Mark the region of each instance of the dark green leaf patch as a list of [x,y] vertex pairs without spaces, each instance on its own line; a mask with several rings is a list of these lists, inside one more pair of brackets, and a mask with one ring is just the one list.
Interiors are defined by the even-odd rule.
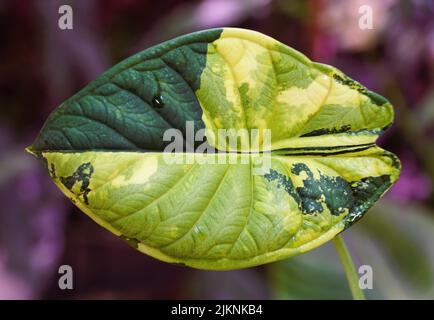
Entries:
[[185,134],[186,121],[194,121],[196,130],[204,127],[202,120],[202,111],[195,93],[200,85],[200,77],[206,65],[206,61],[208,44],[218,38],[223,30],[213,29],[174,39],[143,51],[113,67],[81,91],[66,101],[50,116],[32,147],[32,151],[79,150],[145,150],[162,151],[169,142],[163,142],[162,137],[166,129],[176,128]]
[[343,76],[337,74],[333,74],[333,78],[338,82],[351,88],[354,89],[370,98],[373,103],[379,106],[381,106],[387,103],[389,102],[382,96],[369,90],[356,81],[347,76],[345,77],[341,77]]
[[348,227],[361,218],[366,211],[370,208],[391,185],[390,176],[386,175],[375,177],[370,177],[364,178],[359,181],[348,182],[340,177],[332,177],[324,175],[320,172],[320,178],[316,179],[313,173],[307,165],[303,163],[298,163],[293,165],[291,172],[298,176],[303,172],[308,176],[303,181],[303,187],[295,187],[291,179],[275,170],[271,169],[269,173],[265,174],[263,177],[269,181],[278,181],[277,187],[284,189],[298,204],[303,214],[321,214],[324,210],[324,204],[329,209],[331,214],[336,216],[349,212],[345,219],[346,227]]
[[351,125],[345,125],[339,128],[326,128],[318,129],[302,135],[299,137],[310,137],[324,135],[331,134],[335,134],[349,132],[351,129]]
[[79,196],[83,196],[83,199],[86,204],[88,204],[88,194],[91,190],[89,187],[91,177],[94,171],[93,166],[89,163],[85,163],[80,165],[72,175],[65,177],[60,177],[61,182],[67,189],[72,190],[72,189],[76,183],[81,183]]

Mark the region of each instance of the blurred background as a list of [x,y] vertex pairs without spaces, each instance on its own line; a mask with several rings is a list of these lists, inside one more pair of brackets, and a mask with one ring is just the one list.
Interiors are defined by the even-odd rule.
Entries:
[[[371,89],[387,97],[396,107],[396,123],[381,140],[381,145],[399,155],[403,164],[402,177],[389,193],[357,224],[343,234],[357,266],[370,265],[373,269],[373,289],[364,291],[370,299],[434,299],[434,1],[428,0],[333,0],[298,1],[280,0],[206,0],[200,1],[172,0],[158,1],[114,0],[50,1],[0,0],[0,299],[64,298],[69,299],[126,299],[131,298],[156,299],[292,299],[351,299],[342,268],[332,245],[327,244],[304,255],[269,265],[237,271],[219,272],[200,271],[166,264],[139,253],[100,227],[72,205],[54,185],[40,163],[24,152],[24,148],[31,143],[50,112],[106,69],[134,53],[175,36],[201,29],[223,26],[250,28],[269,35],[302,52],[314,60],[333,65]],[[74,271],[74,290],[58,289],[58,267],[64,264],[71,265]],[[73,30],[60,30],[58,26],[59,8],[64,3],[73,7]],[[373,10],[373,29],[361,30],[359,26],[359,7],[368,4]]]

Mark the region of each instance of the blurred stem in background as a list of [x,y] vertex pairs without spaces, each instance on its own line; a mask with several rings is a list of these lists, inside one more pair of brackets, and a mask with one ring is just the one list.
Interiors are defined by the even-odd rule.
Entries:
[[354,300],[366,300],[365,296],[363,292],[359,286],[359,279],[350,254],[347,248],[343,239],[339,234],[333,240],[335,247],[340,259],[344,269],[350,289]]

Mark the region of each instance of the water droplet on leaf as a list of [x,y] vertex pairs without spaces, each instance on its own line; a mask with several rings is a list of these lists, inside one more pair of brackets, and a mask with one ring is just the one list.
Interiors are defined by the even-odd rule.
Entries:
[[154,108],[159,109],[163,108],[164,106],[164,104],[162,96],[155,96],[152,100],[152,104]]

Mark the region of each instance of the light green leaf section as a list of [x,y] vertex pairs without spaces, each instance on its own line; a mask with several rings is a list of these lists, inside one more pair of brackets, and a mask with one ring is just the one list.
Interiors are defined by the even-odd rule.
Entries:
[[[385,99],[368,90],[333,67],[312,62],[302,54],[271,38],[257,32],[241,29],[225,28],[220,37],[208,45],[208,53],[206,66],[201,77],[201,85],[197,93],[198,98],[204,111],[203,120],[214,135],[208,135],[209,141],[219,149],[229,149],[224,140],[215,139],[218,129],[272,129],[271,150],[298,147],[340,146],[348,144],[374,143],[382,129],[390,125],[393,119],[393,108]],[[253,137],[247,134],[239,139],[237,149],[252,150],[257,146],[261,149],[271,149],[263,145],[262,134]]]
[[[127,241],[141,251],[164,261],[183,264],[197,268],[212,269],[232,269],[262,264],[295,255],[309,250],[331,239],[348,225],[348,217],[359,210],[365,211],[356,200],[348,202],[345,193],[366,177],[397,173],[390,164],[391,160],[381,149],[373,149],[358,157],[338,156],[333,158],[311,157],[293,157],[269,155],[270,174],[255,175],[254,170],[268,162],[258,154],[245,155],[244,161],[237,154],[235,161],[229,159],[230,154],[176,154],[124,152],[86,152],[76,153],[48,152],[42,154],[56,184],[75,204],[99,224]],[[309,183],[321,186],[321,195],[310,194]],[[312,203],[304,203],[300,197],[312,198]],[[389,179],[382,184],[391,185]],[[375,195],[369,194],[368,202]],[[317,205],[321,208],[310,208]]]

